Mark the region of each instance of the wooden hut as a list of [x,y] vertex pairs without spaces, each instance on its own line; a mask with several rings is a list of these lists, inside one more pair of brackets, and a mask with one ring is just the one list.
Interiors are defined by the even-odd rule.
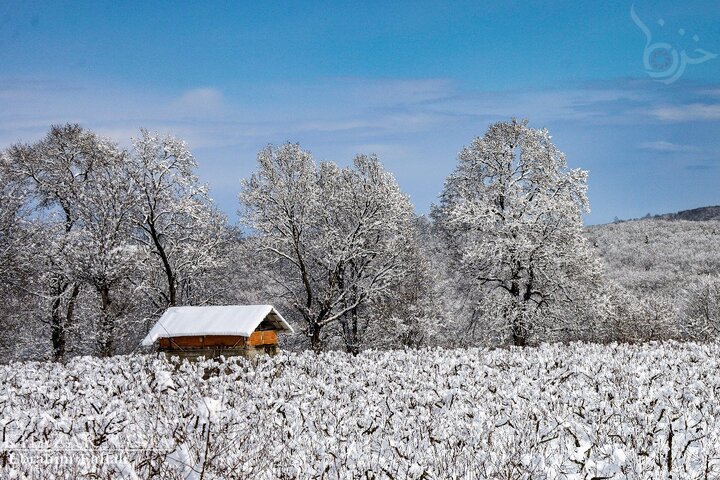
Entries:
[[203,356],[210,357],[219,355],[232,356],[240,355],[250,357],[262,353],[275,354],[278,350],[278,333],[294,333],[293,329],[283,317],[270,305],[233,305],[231,306],[194,306],[174,307],[168,308],[141,343],[145,346],[152,346],[156,344],[159,350],[170,354],[188,358]]

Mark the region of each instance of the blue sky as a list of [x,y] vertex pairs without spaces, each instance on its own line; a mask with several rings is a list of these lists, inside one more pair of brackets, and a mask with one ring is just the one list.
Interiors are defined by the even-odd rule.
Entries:
[[[199,174],[227,215],[235,216],[240,179],[253,172],[256,152],[268,143],[298,141],[318,158],[347,164],[356,153],[377,153],[412,199],[419,213],[426,213],[455,165],[457,152],[494,121],[527,117],[533,127],[547,127],[571,166],[590,170],[591,224],[720,203],[720,58],[706,58],[681,70],[673,54],[694,58],[720,51],[720,2],[637,1],[633,6],[651,39],[630,16],[632,2],[569,1],[565,2],[233,2],[229,3],[135,2],[1,2],[0,7],[0,146],[39,139],[53,123],[76,122],[125,144],[142,127],[175,134],[188,141],[200,165]],[[663,75],[682,73],[670,84],[649,77],[648,69]],[[649,47],[654,56],[649,67],[642,56]]]

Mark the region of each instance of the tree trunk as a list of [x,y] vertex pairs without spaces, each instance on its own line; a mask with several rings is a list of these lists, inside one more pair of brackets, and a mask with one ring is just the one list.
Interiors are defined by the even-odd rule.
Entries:
[[[64,277],[60,276],[57,281],[54,294],[56,299],[52,302],[51,313],[51,341],[54,361],[63,362],[66,351],[66,327],[71,324],[73,319],[76,300],[81,286],[77,283],[74,284],[68,302],[66,311],[64,317],[60,312],[62,301],[62,296],[67,290],[70,284]],[[65,213],[65,233],[69,234],[72,229],[74,222],[71,215],[69,206],[63,204],[62,208]]]
[[524,324],[524,311],[522,299],[519,282],[514,280],[511,285],[510,292],[513,298],[513,310],[511,313],[512,325],[512,335],[513,345],[521,347],[525,347],[527,342],[527,331]]
[[353,308],[351,311],[350,332],[351,337],[348,352],[355,356],[359,354],[358,328],[358,317],[357,308]]
[[156,229],[154,217],[149,215],[146,219],[147,228],[145,229],[150,235],[156,250],[157,255],[159,256],[162,262],[163,268],[168,284],[168,298],[167,296],[168,307],[176,306],[177,302],[177,282],[175,274],[166,252],[162,243],[160,240],[160,235]]
[[110,357],[113,353],[113,346],[114,324],[111,311],[112,303],[108,286],[103,286],[98,289],[101,297],[101,317],[99,349],[100,356],[105,357]]
[[516,318],[513,324],[513,333],[512,331],[513,344],[514,346],[525,347],[527,342],[526,335],[522,326],[521,320]]
[[[81,286],[80,283],[75,283],[71,292],[67,305],[64,325],[68,326],[73,324],[74,316],[75,309]],[[64,347],[65,340],[64,337],[65,334],[63,330],[63,349]]]
[[64,319],[60,314],[61,297],[58,297],[53,301],[51,319],[51,330],[52,352],[54,361],[58,362],[62,362],[65,356],[66,342]]
[[68,325],[72,324],[76,302],[80,289],[80,284],[76,283],[73,286],[64,315],[61,314],[62,296],[67,290],[70,284],[63,281],[58,281],[55,293],[56,297],[52,304],[51,311],[51,339],[53,360],[59,362],[63,362],[66,352],[66,329]]
[[316,353],[320,353],[322,350],[322,342],[320,336],[321,329],[321,325],[316,322],[311,323],[309,328],[310,330],[310,334],[311,346],[312,350]]

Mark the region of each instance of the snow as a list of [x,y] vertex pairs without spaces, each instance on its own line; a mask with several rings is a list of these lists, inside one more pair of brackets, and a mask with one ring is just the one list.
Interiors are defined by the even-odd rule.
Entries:
[[141,343],[148,347],[161,338],[202,335],[236,335],[248,337],[252,334],[262,321],[268,318],[277,328],[279,332],[294,333],[293,329],[283,317],[270,305],[233,305],[229,306],[194,306],[172,307],[165,312]]
[[209,423],[216,423],[218,418],[218,413],[222,408],[222,403],[220,400],[208,397],[204,397],[197,402],[197,409],[196,414],[198,418],[198,426],[205,425]]
[[[8,451],[7,464],[0,463],[0,478],[187,478],[254,478],[260,480],[282,478],[354,478],[356,472],[368,472],[369,478],[505,478],[555,480],[594,478],[632,479],[649,478],[720,478],[720,403],[720,343],[670,343],[626,345],[560,344],[521,349],[413,350],[363,352],[356,356],[331,351],[321,354],[284,352],[274,357],[219,359],[176,364],[161,355],[71,359],[67,364],[35,363],[0,365],[0,433],[0,455]],[[40,462],[20,461],[31,452],[46,455],[68,455],[77,460],[49,470]],[[158,389],[156,384],[165,382],[167,372],[176,388]]]

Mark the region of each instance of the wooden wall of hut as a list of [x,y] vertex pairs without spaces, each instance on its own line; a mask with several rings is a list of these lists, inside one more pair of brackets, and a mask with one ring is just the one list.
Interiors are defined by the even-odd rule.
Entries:
[[277,339],[277,332],[273,330],[254,331],[249,337],[225,335],[172,337],[159,339],[159,351],[182,358],[194,359],[202,356],[208,358],[223,355],[227,357],[232,356],[242,356],[250,358],[263,353],[274,355],[278,352]]

